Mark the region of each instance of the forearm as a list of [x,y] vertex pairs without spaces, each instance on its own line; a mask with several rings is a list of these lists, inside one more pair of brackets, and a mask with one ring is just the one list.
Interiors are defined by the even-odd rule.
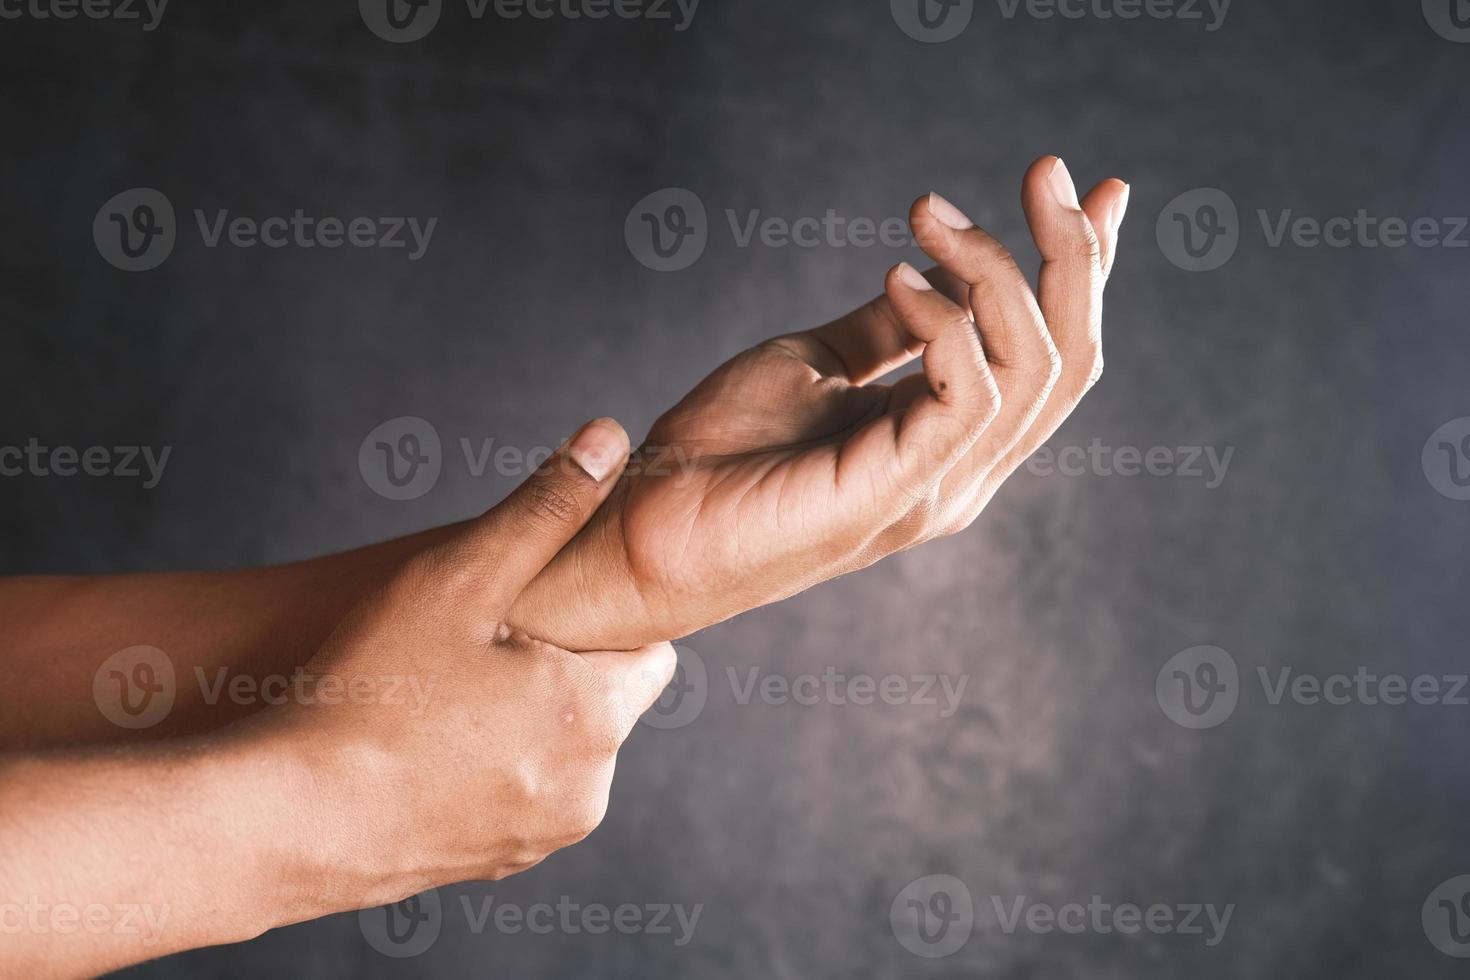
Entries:
[[[323,821],[318,765],[301,745],[255,739],[228,738],[0,759],[0,934],[0,975],[36,977],[89,976],[188,948],[248,939],[270,928],[351,907],[354,884],[344,879],[339,851],[353,836]],[[334,809],[334,820],[350,811]]]
[[[315,654],[347,609],[385,581],[411,555],[453,529],[438,530],[297,564],[236,571],[73,577],[14,577],[0,580],[0,653],[9,681],[0,688],[0,750],[131,741],[214,730],[264,706],[259,699],[231,698],[227,682],[244,674],[256,686],[268,676],[289,676]],[[168,659],[174,674],[174,702],[166,717],[142,730],[118,727],[99,710],[92,684],[100,666],[117,651],[140,645],[158,648]]]
[[[411,556],[454,535],[464,525],[450,525],[363,548],[288,565],[229,571],[97,576],[27,576],[0,579],[0,659],[12,681],[0,687],[0,751],[143,741],[214,731],[269,706],[266,690],[280,690],[313,657],[347,611],[388,580]],[[611,533],[598,526],[589,535],[597,547],[571,548],[537,579],[509,613],[512,626],[567,649],[635,649],[662,638],[659,628],[678,617],[655,614],[637,588]],[[100,669],[112,654],[136,646],[154,647],[165,657],[172,676],[173,701],[164,718],[140,728],[121,727],[100,710],[93,686]],[[102,684],[128,683],[103,678]]]

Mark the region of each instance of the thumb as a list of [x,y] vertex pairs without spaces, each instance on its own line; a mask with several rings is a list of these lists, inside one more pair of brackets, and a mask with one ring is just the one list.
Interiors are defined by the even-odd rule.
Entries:
[[629,652],[595,652],[580,654],[581,658],[603,677],[621,723],[620,735],[625,739],[640,718],[658,699],[674,677],[678,664],[676,652],[671,644],[665,642],[651,645]]
[[522,485],[496,506],[437,549],[432,561],[453,570],[456,577],[471,584],[478,608],[503,613],[525,587],[582,528],[613,489],[629,458],[629,438],[619,423],[606,417],[587,423]]

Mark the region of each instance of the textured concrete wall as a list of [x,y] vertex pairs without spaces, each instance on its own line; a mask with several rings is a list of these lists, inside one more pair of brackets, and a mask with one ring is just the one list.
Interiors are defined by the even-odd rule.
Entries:
[[[1465,818],[1467,706],[1273,703],[1258,674],[1463,674],[1470,506],[1459,493],[1435,429],[1470,413],[1466,248],[1309,247],[1269,241],[1280,218],[1466,216],[1470,44],[1456,43],[1449,3],[1243,0],[1199,18],[1044,18],[981,0],[958,37],[925,44],[903,3],[704,0],[684,31],[672,20],[475,19],[455,0],[424,39],[395,45],[375,37],[350,1],[176,4],[150,32],[134,21],[0,21],[5,233],[0,236],[2,443],[173,446],[162,482],[24,476],[0,480],[4,571],[212,567],[295,559],[459,518],[499,499],[517,480],[467,471],[458,439],[523,448],[554,443],[585,417],[611,413],[636,434],[722,358],[759,340],[843,312],[871,295],[908,247],[739,247],[726,216],[889,218],[930,188],[952,197],[1033,265],[1016,191],[1031,158],[1060,152],[1081,183],[1116,174],[1133,182],[1132,207],[1107,305],[1107,376],[1050,446],[1167,449],[1155,469],[1233,451],[1222,478],[1120,474],[1100,448],[1075,477],[1037,467],[1014,478],[971,530],[685,640],[705,668],[704,708],[637,731],[622,754],[609,819],[591,839],[521,878],[441,890],[438,938],[417,957],[385,957],[349,914],[139,968],[130,976],[877,977],[1450,977],[1460,970],[1420,922],[1433,889],[1470,868]],[[192,211],[261,217],[301,209],[312,216],[438,218],[428,250],[206,247]],[[1234,906],[1224,936],[1163,934],[1001,928],[1020,897],[1030,903]],[[752,669],[790,680],[830,670],[849,676],[940,676],[962,690],[951,713],[941,704],[741,701]],[[122,272],[99,257],[90,229],[104,200],[138,186],[161,190],[178,213],[174,252],[151,272]],[[364,434],[404,414],[431,420],[446,446],[439,484],[407,503],[375,495],[357,466]],[[634,259],[623,232],[633,203],[665,187],[689,188],[707,209],[708,247],[688,269],[656,273]],[[542,903],[701,907],[690,942],[673,933],[497,930],[494,908]],[[1226,650],[1239,679],[1193,731],[1182,726],[1175,670],[1206,680],[1196,659],[1165,665],[1200,644]],[[1176,213],[1203,235],[1211,202],[1228,233],[1197,264],[1221,267],[1190,272]],[[974,916],[927,946],[908,900],[939,914],[969,896]]]

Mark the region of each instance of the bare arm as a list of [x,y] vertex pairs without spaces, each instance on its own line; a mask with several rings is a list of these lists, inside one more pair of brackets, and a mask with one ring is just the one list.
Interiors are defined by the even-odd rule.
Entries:
[[[55,977],[88,976],[187,948],[247,939],[273,927],[330,913],[395,902],[440,884],[513,875],[592,832],[605,813],[617,749],[673,673],[675,654],[666,643],[626,653],[573,654],[532,640],[506,626],[505,614],[522,589],[583,525],[609,492],[628,449],[620,427],[585,428],[566,455],[570,458],[584,436],[614,451],[601,475],[562,464],[534,477],[494,510],[409,559],[348,613],[306,666],[316,680],[310,694],[210,734],[147,744],[0,756],[0,976]],[[410,685],[426,697],[405,696]]]
[[[1126,184],[1105,180],[1080,199],[1066,166],[1049,156],[1034,163],[1023,182],[1022,203],[1044,263],[1034,292],[1007,250],[936,194],[916,201],[909,220],[936,267],[923,277],[905,263],[889,273],[884,295],[831,325],[766,341],[718,369],[656,423],[647,448],[589,525],[549,565],[508,613],[512,624],[569,649],[627,648],[692,632],[971,524],[1006,479],[1060,426],[1101,373],[1102,300],[1127,202]],[[111,653],[139,643],[162,649],[175,670],[177,704],[145,736],[203,731],[264,706],[259,699],[218,698],[208,687],[241,675],[253,683],[290,674],[306,661],[348,607],[391,574],[417,548],[454,532],[452,528],[299,565],[231,573],[0,584],[0,622],[20,622],[3,654],[26,680],[0,695],[0,747],[120,739],[141,734],[112,724],[98,712],[92,694],[93,674]],[[925,370],[887,386],[878,379],[917,357]]]
[[[336,555],[284,566],[235,571],[99,576],[29,576],[0,579],[0,660],[6,665],[8,682],[0,687],[0,751],[130,741],[195,733],[219,728],[264,706],[220,696],[209,704],[210,687],[199,680],[216,681],[221,670],[254,678],[291,674],[314,655],[348,609],[389,579],[416,552],[455,533],[452,526]],[[165,718],[143,729],[120,728],[98,709],[92,684],[99,667],[116,652],[142,644],[163,650],[174,670],[175,702]]]
[[217,739],[0,759],[0,934],[0,975],[37,977],[93,976],[136,962],[189,948],[248,939],[276,926],[343,908],[352,892],[343,879],[353,865],[333,856],[350,833],[341,823],[298,818],[303,802],[318,797],[312,775],[318,768],[298,747],[266,740]]

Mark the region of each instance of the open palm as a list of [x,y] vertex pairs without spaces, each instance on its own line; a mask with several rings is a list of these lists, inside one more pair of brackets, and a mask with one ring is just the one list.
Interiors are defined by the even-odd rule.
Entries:
[[[569,649],[627,648],[682,635],[872,563],[889,554],[969,525],[1008,475],[1047,439],[1100,374],[1101,301],[1127,196],[1126,184],[1106,180],[1079,203],[1066,168],[1050,156],[1033,165],[1024,183],[1023,202],[1044,263],[1035,295],[1009,253],[937,194],[916,201],[909,218],[921,246],[940,266],[925,277],[904,263],[890,271],[884,295],[832,324],[765,342],[725,363],[657,421],[623,479],[592,522],[535,581],[511,613],[514,623]],[[923,370],[888,386],[875,380],[920,355]]]

